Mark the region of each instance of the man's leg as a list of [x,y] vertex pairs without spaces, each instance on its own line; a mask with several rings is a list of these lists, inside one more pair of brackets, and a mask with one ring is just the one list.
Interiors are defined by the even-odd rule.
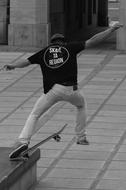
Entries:
[[81,93],[77,91],[75,92],[70,96],[68,101],[72,104],[77,107],[77,114],[76,123],[75,132],[77,136],[77,144],[89,144],[89,143],[86,138],[86,102],[84,98],[81,94]]
[[[19,137],[19,141],[24,142],[29,142],[33,134],[38,130],[40,129],[36,127],[38,126],[37,124],[39,120],[40,117],[55,103],[56,103],[56,101],[53,97],[49,97],[51,96],[47,94],[45,95],[44,93],[37,101],[32,111],[27,119],[23,129],[20,134]],[[40,128],[40,125],[39,126]]]
[[14,150],[11,152],[9,156],[11,160],[12,159],[18,157],[21,153],[23,151],[27,149],[30,142],[30,140],[33,134],[39,130],[39,128],[36,129],[38,120],[39,120],[40,116],[44,114],[48,109],[58,101],[59,101],[59,97],[51,90],[50,92],[45,95],[45,94],[40,97],[34,106],[34,107],[26,122],[24,127],[19,136],[18,140],[15,144],[14,146]]

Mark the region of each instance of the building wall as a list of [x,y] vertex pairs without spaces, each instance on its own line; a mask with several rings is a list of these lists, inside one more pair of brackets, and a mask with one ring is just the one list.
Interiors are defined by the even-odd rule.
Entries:
[[98,1],[98,26],[103,26],[101,27],[106,26],[108,26],[108,0],[101,0],[103,1],[99,0]]
[[117,33],[117,49],[122,50],[126,50],[126,0],[120,0],[119,13],[119,22],[124,26],[118,30]]
[[110,21],[118,21],[119,19],[119,12],[120,0],[109,0],[108,7],[108,16]]
[[42,47],[46,45],[47,44],[48,36],[49,25],[48,20],[48,0],[11,0],[10,3],[10,18],[9,31],[8,36],[9,34],[9,39],[8,44],[12,46],[22,46],[24,47],[28,46],[35,47]]
[[100,4],[101,0],[55,0],[51,0],[50,7],[50,11],[51,35],[56,32],[59,32],[65,34],[66,37],[71,38],[77,34],[77,32],[79,36],[79,32],[86,28],[90,30],[97,27],[98,25],[99,27],[102,22],[102,26],[107,26],[108,17],[107,12],[108,14],[107,8],[108,5],[107,0],[102,0],[102,4],[101,2]]
[[8,45],[12,46],[27,47],[45,47],[48,43],[49,38],[53,33],[58,32],[62,33],[67,36],[72,37],[73,33],[79,35],[79,32],[86,28],[90,30],[97,27],[101,22],[104,27],[107,22],[107,4],[108,0],[102,0],[102,4],[100,0],[4,0],[10,2],[9,8],[9,19],[7,24],[8,38]]
[[64,5],[64,0],[50,0],[49,9],[50,10],[49,14],[50,30],[50,36],[55,33],[63,33],[64,35],[65,29],[65,20]]
[[3,44],[7,44],[8,36],[8,24],[7,24],[9,20],[8,13],[9,8],[8,3],[10,1],[6,0],[0,0],[0,43]]

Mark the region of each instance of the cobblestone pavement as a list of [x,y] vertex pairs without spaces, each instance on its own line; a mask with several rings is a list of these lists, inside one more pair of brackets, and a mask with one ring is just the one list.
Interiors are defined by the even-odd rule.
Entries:
[[[83,51],[78,57],[80,87],[87,101],[87,132],[90,145],[82,146],[75,143],[74,133],[76,112],[75,107],[65,102],[61,102],[48,111],[41,120],[42,126],[38,133],[33,136],[31,143],[32,145],[56,131],[60,129],[65,123],[69,124],[62,134],[62,141],[58,143],[53,140],[51,140],[40,147],[41,151],[41,158],[38,163],[37,170],[37,175],[38,182],[32,190],[82,190],[126,190],[126,116],[126,54],[123,52],[107,49],[98,49],[100,48]],[[19,134],[34,104],[43,91],[42,86],[42,78],[40,68],[35,65],[22,69],[17,69],[13,71],[0,71],[0,146],[10,147]],[[19,59],[23,59],[31,55],[33,52],[4,52],[0,52],[0,67],[7,63],[12,63]]]

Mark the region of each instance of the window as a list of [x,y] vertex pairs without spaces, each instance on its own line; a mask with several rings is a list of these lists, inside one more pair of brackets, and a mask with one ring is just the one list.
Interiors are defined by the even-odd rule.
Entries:
[[96,14],[96,0],[93,0],[93,14]]
[[92,0],[88,0],[88,25],[91,25],[92,23],[92,11],[93,1]]

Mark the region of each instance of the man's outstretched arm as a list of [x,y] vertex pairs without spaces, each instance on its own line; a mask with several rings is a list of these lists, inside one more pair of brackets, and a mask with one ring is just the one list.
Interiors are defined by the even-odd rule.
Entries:
[[3,69],[8,70],[12,70],[18,68],[22,68],[26,67],[30,65],[30,62],[27,60],[22,60],[24,61],[19,61],[13,64],[12,64],[3,65],[5,66],[1,69],[5,70]]
[[98,44],[106,39],[115,31],[121,27],[122,27],[124,26],[118,23],[115,24],[106,30],[95,35],[91,38],[85,42],[85,48],[92,47]]

